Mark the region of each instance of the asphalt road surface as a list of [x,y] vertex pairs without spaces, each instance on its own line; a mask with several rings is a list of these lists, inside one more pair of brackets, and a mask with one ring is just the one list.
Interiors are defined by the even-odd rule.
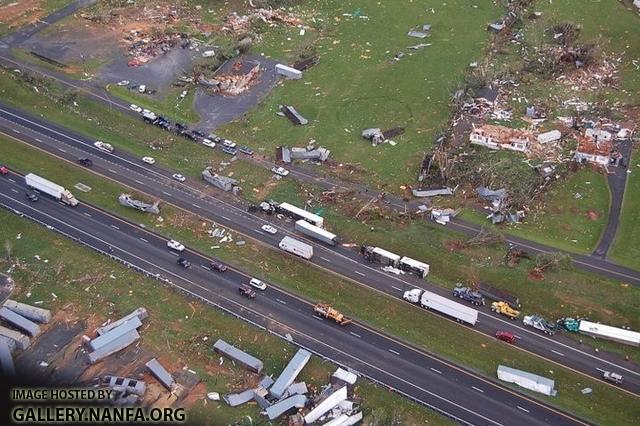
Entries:
[[[122,261],[135,265],[140,270],[210,304],[218,306],[281,336],[289,334],[294,342],[338,363],[351,368],[459,421],[472,424],[497,424],[552,425],[579,424],[584,422],[511,390],[495,382],[482,378],[356,322],[343,327],[313,315],[312,303],[279,289],[269,282],[269,287],[252,300],[243,298],[237,291],[239,284],[248,282],[249,276],[232,268],[224,273],[213,272],[209,267],[211,259],[191,249],[179,254],[168,249],[165,238],[82,202],[77,207],[69,207],[43,194],[37,202],[28,201],[24,195],[28,190],[21,175],[11,173],[0,178],[0,205],[14,213],[34,219],[46,227]],[[187,258],[193,265],[189,268],[183,268],[175,261],[179,255]]]
[[[448,290],[411,276],[397,276],[383,272],[375,265],[366,262],[354,251],[344,247],[332,247],[298,234],[292,229],[292,223],[279,220],[273,216],[255,215],[247,212],[244,204],[231,203],[207,194],[212,193],[200,182],[189,180],[182,184],[171,179],[172,171],[144,164],[138,158],[117,149],[113,154],[103,153],[94,147],[91,140],[62,128],[24,114],[14,109],[0,106],[0,131],[63,159],[74,161],[81,157],[90,157],[94,163],[91,171],[216,222],[279,251],[278,244],[283,235],[288,235],[311,244],[314,248],[314,256],[310,262],[320,268],[347,278],[373,291],[393,297],[407,304],[410,309],[423,309],[402,300],[403,291],[418,287],[454,299]],[[509,331],[519,337],[516,347],[590,376],[602,380],[602,371],[612,371],[623,375],[625,380],[621,388],[640,396],[640,366],[613,354],[595,351],[593,347],[580,344],[573,339],[559,333],[551,337],[531,328],[492,313],[488,307],[481,307],[479,321],[472,330],[492,336],[498,331]],[[265,224],[270,224],[278,229],[278,234],[273,235],[263,232],[260,227]],[[428,314],[439,315],[431,310]]]

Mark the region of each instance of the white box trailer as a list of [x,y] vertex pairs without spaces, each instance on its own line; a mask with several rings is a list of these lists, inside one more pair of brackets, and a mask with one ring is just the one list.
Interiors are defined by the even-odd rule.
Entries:
[[336,235],[321,228],[313,225],[302,219],[295,222],[295,229],[300,232],[306,235],[331,245],[334,245],[338,243],[338,239]]
[[50,196],[70,206],[75,206],[78,204],[78,200],[74,197],[72,193],[61,186],[44,178],[29,172],[25,177],[25,182],[27,186],[40,192]]
[[285,202],[276,205],[276,211],[287,216],[292,218],[296,221],[302,219],[306,221],[319,228],[323,228],[324,222],[322,217],[307,211]]
[[400,259],[399,264],[400,269],[417,275],[421,278],[425,278],[429,272],[429,265],[425,263],[409,258],[405,256]]
[[366,247],[364,252],[365,256],[368,260],[384,264],[385,265],[396,267],[399,263],[401,256],[395,254],[381,248],[377,247]]
[[278,75],[282,75],[289,79],[301,79],[302,77],[302,73],[301,71],[283,64],[276,64],[275,68]]
[[450,300],[445,297],[426,291],[419,289],[413,289],[404,293],[403,298],[408,301],[414,303],[419,303],[424,309],[431,309],[449,316],[460,322],[467,323],[471,325],[475,325],[478,317],[478,311],[467,306]]
[[640,346],[640,332],[633,331],[602,324],[590,322],[591,321],[581,320],[579,326],[579,332],[585,334],[598,338],[600,338],[638,347]]
[[307,244],[287,236],[285,236],[279,244],[280,248],[286,251],[306,259],[311,259],[313,255],[313,247]]

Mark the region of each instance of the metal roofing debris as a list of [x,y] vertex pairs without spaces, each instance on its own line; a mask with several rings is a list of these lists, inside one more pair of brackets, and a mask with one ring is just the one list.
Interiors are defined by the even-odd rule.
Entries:
[[301,60],[294,63],[293,68],[294,68],[300,71],[304,71],[310,68],[315,65],[319,62],[319,56],[313,56],[306,59]]
[[133,317],[133,318],[112,329],[109,331],[88,342],[88,346],[94,351],[106,345],[133,330],[135,330],[142,325],[141,321],[137,317]]
[[272,405],[264,396],[259,394],[255,389],[253,398],[261,408],[262,409],[264,410]]
[[146,388],[146,384],[144,381],[122,377],[116,376],[105,376],[104,379],[105,385],[117,392],[124,392],[141,396],[145,394]]
[[342,414],[323,424],[323,426],[341,426],[349,417],[349,416],[345,414]]
[[302,72],[294,68],[281,64],[276,64],[275,68],[277,74],[282,75],[289,79],[301,79],[302,77]]
[[15,368],[11,352],[10,344],[9,343],[10,339],[4,338],[0,338],[0,369],[5,376],[11,376],[15,374]]
[[288,387],[286,391],[286,395],[293,396],[291,395],[300,394],[306,394],[308,391],[307,387],[305,382],[299,382],[293,384]]
[[4,307],[28,319],[42,323],[48,323],[51,318],[51,314],[49,310],[32,306],[9,299],[4,302]]
[[0,343],[3,342],[5,342],[8,346],[11,353],[13,353],[16,349],[16,343],[13,339],[3,336],[0,335]]
[[175,382],[172,376],[167,371],[159,362],[155,357],[145,364],[146,366],[158,381],[169,390],[171,390]]
[[104,334],[109,331],[134,317],[136,317],[141,321],[147,318],[148,314],[147,310],[143,307],[140,307],[135,310],[129,314],[123,317],[116,321],[110,323],[104,326],[97,328],[96,332],[100,335]]
[[208,167],[202,172],[202,176],[205,181],[225,191],[229,191],[233,189],[236,185],[237,187],[238,181],[229,177],[219,175],[215,173],[212,173],[210,167]]
[[116,339],[103,346],[95,351],[88,354],[89,360],[91,364],[93,364],[106,357],[123,349],[138,340],[140,337],[136,330],[132,330]]
[[497,371],[497,375],[499,379],[510,383],[514,383],[522,387],[538,392],[551,396],[555,396],[557,392],[554,388],[554,381],[545,377],[501,365],[499,365]]
[[273,420],[277,418],[288,411],[294,408],[304,408],[307,401],[307,397],[303,395],[295,395],[293,396],[278,402],[265,409],[266,413],[270,420]]
[[499,201],[503,199],[507,195],[505,187],[497,190],[492,190],[488,188],[482,186],[476,188],[476,192],[478,196],[488,201]]
[[340,380],[341,381],[350,385],[354,385],[355,384],[357,379],[357,375],[341,368],[339,368],[331,375],[332,384],[334,379]]
[[234,394],[229,394],[222,396],[226,403],[232,407],[234,407],[243,404],[250,401],[254,398],[254,389],[249,389],[240,393]]
[[407,33],[408,36],[422,39],[428,37],[429,34],[427,32],[412,30]]
[[385,137],[380,128],[367,128],[369,129],[364,129],[361,134],[363,138],[364,138],[371,141],[375,145],[379,144],[384,143],[385,139]]
[[339,389],[331,394],[323,401],[319,404],[305,416],[305,423],[311,423],[317,420],[324,414],[333,408],[341,402],[347,399],[347,388],[348,387],[344,386]]
[[483,99],[491,103],[495,102],[498,96],[498,91],[495,89],[491,87],[484,87],[482,88],[477,90],[476,89],[474,98],[479,99]]
[[15,341],[17,349],[24,350],[30,345],[30,341],[29,337],[19,332],[0,326],[0,335],[11,339]]
[[35,336],[40,333],[40,329],[38,325],[33,322],[10,310],[3,306],[0,310],[0,317],[8,323],[19,329],[24,331],[31,336]]
[[348,417],[347,420],[342,422],[341,426],[349,426],[353,425],[357,423],[363,419],[363,415],[361,411],[357,413]]
[[273,385],[270,390],[271,395],[277,398],[281,398],[289,386],[293,383],[295,379],[305,366],[311,357],[311,353],[304,349],[299,349],[282,372]]
[[453,195],[453,190],[448,187],[442,187],[440,188],[434,188],[416,189],[412,189],[412,193],[414,197],[418,197],[421,198],[425,197],[444,196]]
[[161,213],[158,207],[160,201],[156,201],[154,204],[149,204],[139,200],[133,199],[130,194],[126,194],[122,193],[118,198],[120,204],[126,207],[131,207],[140,210],[144,212],[155,214]]
[[215,351],[227,356],[239,362],[244,365],[249,369],[257,373],[261,372],[263,368],[263,362],[256,358],[229,344],[221,339],[219,339],[213,346]]
[[293,124],[298,125],[304,125],[308,124],[308,120],[301,115],[293,106],[281,105],[280,110]]
[[326,161],[330,154],[330,150],[320,147],[314,149],[304,148],[290,148],[286,146],[281,146],[276,149],[276,156],[277,160],[287,163],[291,163],[294,160],[305,160]]
[[273,378],[270,376],[266,376],[266,375],[260,380],[259,385],[259,386],[265,389],[268,389],[274,382]]
[[548,143],[560,140],[562,136],[560,131],[558,130],[551,130],[551,131],[539,134],[538,133],[537,139],[539,143]]

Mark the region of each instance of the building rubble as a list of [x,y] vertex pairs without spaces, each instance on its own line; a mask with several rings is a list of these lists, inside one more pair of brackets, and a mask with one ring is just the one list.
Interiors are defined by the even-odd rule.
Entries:
[[387,143],[392,145],[396,145],[396,142],[392,141],[391,138],[404,134],[405,129],[401,127],[395,127],[388,130],[384,131],[379,128],[372,128],[364,129],[361,134],[363,138],[372,141],[372,146],[376,146],[380,144]]
[[321,163],[327,160],[331,151],[322,147],[315,147],[315,140],[311,139],[305,148],[295,147],[290,148],[287,146],[281,146],[276,148],[276,160],[286,163],[290,163],[295,160],[308,161],[313,161]]
[[247,91],[258,82],[261,72],[260,65],[258,64],[251,68],[247,73],[241,74],[223,74],[217,75],[211,78],[208,78],[203,75],[198,76],[197,80],[200,86],[209,92],[223,94],[221,95],[235,96],[239,95]]
[[280,9],[271,10],[273,9],[255,8],[253,12],[247,15],[239,15],[235,12],[229,15],[224,18],[225,23],[222,30],[236,34],[244,34],[251,31],[252,22],[261,21],[272,26],[276,26],[279,22],[288,26],[302,27],[303,21],[299,18]]
[[120,204],[126,207],[131,207],[147,213],[156,214],[156,215],[160,213],[159,205],[159,201],[154,202],[153,204],[149,204],[139,200],[133,199],[131,195],[123,193],[117,198]]

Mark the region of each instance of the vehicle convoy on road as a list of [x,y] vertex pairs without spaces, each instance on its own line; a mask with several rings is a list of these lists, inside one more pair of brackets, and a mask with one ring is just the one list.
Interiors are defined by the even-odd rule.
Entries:
[[72,193],[63,187],[33,173],[30,173],[25,176],[25,182],[28,187],[50,196],[59,201],[70,206],[75,206],[78,204],[78,200],[74,197]]
[[512,308],[507,302],[503,301],[496,301],[498,302],[493,302],[491,306],[491,310],[495,312],[503,315],[513,320],[517,319],[520,314],[518,310]]
[[295,229],[301,233],[323,242],[331,245],[335,245],[339,243],[338,238],[335,234],[329,232],[322,228],[313,225],[302,219],[295,222]]
[[453,289],[453,296],[460,298],[477,306],[481,306],[485,305],[485,300],[483,296],[479,292],[475,291],[468,287],[462,287],[460,285]]
[[554,323],[549,322],[545,320],[545,319],[538,315],[528,315],[523,317],[523,324],[532,327],[545,333],[546,334],[553,335],[558,330],[558,326]]
[[342,313],[333,308],[329,305],[324,303],[319,303],[314,306],[314,312],[322,317],[333,321],[340,325],[347,325],[353,321],[342,314]]
[[307,244],[300,241],[287,236],[286,236],[280,241],[279,246],[280,248],[288,252],[296,255],[308,260],[313,257],[313,247]]
[[414,289],[405,292],[402,297],[411,303],[418,304],[426,309],[431,309],[453,318],[457,321],[473,325],[477,322],[478,316],[478,311],[467,306],[431,292],[420,289]]

